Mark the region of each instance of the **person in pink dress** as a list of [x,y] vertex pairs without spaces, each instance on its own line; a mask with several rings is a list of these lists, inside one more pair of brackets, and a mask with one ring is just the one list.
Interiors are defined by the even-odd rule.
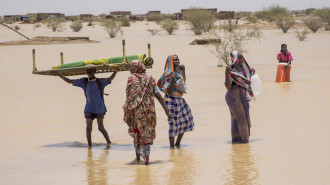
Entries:
[[291,63],[293,60],[293,58],[291,54],[287,49],[287,45],[282,43],[280,52],[277,54],[278,66],[276,78],[276,82],[290,82],[290,75],[291,67]]

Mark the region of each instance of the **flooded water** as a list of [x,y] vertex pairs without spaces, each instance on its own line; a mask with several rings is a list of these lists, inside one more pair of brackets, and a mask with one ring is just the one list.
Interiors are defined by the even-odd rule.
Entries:
[[[251,104],[251,135],[249,144],[232,144],[230,132],[230,116],[228,107],[225,102],[224,69],[216,67],[218,61],[209,52],[207,47],[188,44],[197,37],[183,27],[172,36],[164,35],[151,36],[147,29],[158,27],[154,24],[136,23],[129,28],[125,28],[123,36],[111,40],[101,28],[87,28],[75,36],[88,36],[102,42],[95,44],[40,45],[30,46],[0,46],[1,94],[0,115],[0,184],[23,184],[27,185],[46,184],[178,184],[330,184],[330,119],[328,118],[330,106],[329,60],[330,56],[330,32],[322,31],[308,35],[308,39],[303,42],[297,40],[293,32],[284,34],[279,30],[267,30],[259,43],[249,43],[249,53],[244,55],[251,67],[255,68],[262,81],[263,91]],[[167,55],[177,53],[182,63],[186,65],[188,93],[184,96],[192,110],[195,121],[195,130],[184,135],[181,148],[173,150],[169,149],[167,120],[161,107],[157,102],[157,136],[151,148],[150,166],[146,166],[134,163],[135,155],[131,137],[127,133],[127,127],[122,120],[123,116],[122,106],[125,100],[125,89],[128,72],[120,72],[105,91],[111,95],[104,98],[108,109],[104,122],[113,144],[108,148],[102,135],[95,124],[92,134],[93,148],[88,150],[85,134],[85,120],[83,114],[85,98],[82,90],[67,84],[58,77],[32,75],[32,49],[36,49],[37,70],[47,69],[60,63],[60,54],[63,50],[65,62],[122,55],[121,39],[126,39],[127,54],[147,53],[147,43],[151,43],[152,53],[155,63],[152,69],[148,71],[157,79],[161,76]],[[294,58],[291,73],[291,83],[274,84],[277,66],[275,57],[282,43],[286,43]],[[28,35],[63,36],[75,35],[69,30],[59,33],[53,33],[48,29],[33,30],[31,26],[27,26],[24,33]],[[13,33],[0,29],[0,40],[14,40],[20,38]],[[98,74],[97,77],[106,77],[111,74]]]

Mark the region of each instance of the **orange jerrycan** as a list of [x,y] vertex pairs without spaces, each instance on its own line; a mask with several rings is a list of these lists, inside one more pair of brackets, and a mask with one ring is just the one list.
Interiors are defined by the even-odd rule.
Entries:
[[276,78],[276,82],[290,82],[290,76],[291,66],[288,66],[287,63],[279,63],[278,65]]

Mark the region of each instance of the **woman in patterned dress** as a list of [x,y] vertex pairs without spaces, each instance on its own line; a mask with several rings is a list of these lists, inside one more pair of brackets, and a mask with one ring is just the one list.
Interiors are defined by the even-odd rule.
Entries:
[[123,107],[124,111],[124,120],[127,124],[129,128],[128,131],[130,135],[134,138],[134,144],[136,152],[136,159],[139,163],[140,159],[140,155],[144,159],[145,165],[149,165],[150,146],[153,142],[156,136],[155,130],[156,124],[156,114],[154,100],[154,95],[161,104],[165,111],[169,119],[171,119],[169,112],[165,105],[162,97],[159,92],[158,88],[155,83],[155,79],[149,74],[144,71],[146,71],[142,61],[138,60],[133,60],[130,65],[130,70],[131,74],[128,79],[126,91],[126,101]]
[[[160,79],[158,80],[157,84],[161,91],[165,92],[165,104],[170,112],[172,118],[169,122],[169,137],[170,147],[174,149],[174,146],[179,147],[183,136],[185,132],[193,131],[194,127],[194,123],[192,113],[190,108],[183,97],[183,94],[187,91],[185,83],[186,81],[185,66],[180,64],[178,56],[173,54],[168,56],[166,62],[164,72]],[[175,136],[178,136],[176,141],[174,145]]]
[[251,77],[255,72],[254,68],[250,68],[248,64],[242,54],[238,51],[233,51],[230,53],[232,62],[231,66],[226,68],[225,77],[225,85],[228,91],[225,96],[226,101],[230,111],[231,117],[231,127],[232,143],[248,143],[249,141],[251,123],[250,122],[249,106],[249,102],[254,96],[251,86]]

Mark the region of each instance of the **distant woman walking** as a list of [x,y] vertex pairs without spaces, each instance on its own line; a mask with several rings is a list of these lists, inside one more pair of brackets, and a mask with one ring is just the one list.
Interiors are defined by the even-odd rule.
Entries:
[[152,145],[156,135],[155,129],[156,125],[156,114],[154,100],[153,96],[156,96],[157,100],[160,102],[166,113],[169,119],[171,119],[170,113],[166,107],[163,99],[159,92],[158,88],[154,80],[151,75],[147,74],[144,66],[141,60],[133,60],[130,65],[130,70],[131,74],[128,79],[126,91],[126,101],[123,107],[124,111],[124,120],[129,127],[129,133],[134,139],[134,144],[136,152],[136,158],[139,163],[140,156],[145,160],[145,165],[149,165],[150,145]]
[[251,83],[251,77],[255,72],[255,70],[250,68],[248,64],[240,52],[236,51],[232,51],[231,54],[230,53],[232,62],[231,67],[226,67],[225,78],[225,85],[228,90],[226,94],[225,98],[230,110],[231,116],[231,128],[232,142],[237,142],[248,143],[249,141],[251,122],[250,124],[249,105],[249,100],[254,96],[250,85]]
[[[186,81],[185,66],[183,65],[180,66],[180,62],[177,55],[169,55],[167,58],[163,75],[160,78],[157,83],[158,87],[165,93],[165,103],[170,112],[172,118],[169,122],[169,137],[170,147],[174,149],[174,146],[179,147],[183,136],[185,132],[192,131],[194,128],[194,123],[192,114],[191,110],[189,106],[186,102],[184,98],[182,98],[183,94],[186,93],[186,87],[185,83]],[[178,137],[174,145],[175,136],[179,136]]]

